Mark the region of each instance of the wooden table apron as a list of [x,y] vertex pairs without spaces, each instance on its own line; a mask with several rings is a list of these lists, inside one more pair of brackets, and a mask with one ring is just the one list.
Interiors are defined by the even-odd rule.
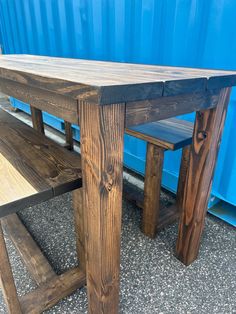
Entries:
[[[123,101],[108,101],[121,97],[116,88],[116,94],[104,94],[104,97],[97,102],[98,97],[88,90],[75,97],[70,95],[75,89],[74,85],[69,88],[69,93],[61,95],[63,89],[60,85],[60,93],[56,89],[57,85],[51,85],[54,89],[48,90],[46,82],[52,82],[48,79],[36,81],[29,76],[22,79],[22,72],[18,78],[10,79],[12,71],[5,70],[2,76],[0,70],[0,91],[29,103],[34,107],[60,117],[68,122],[80,125],[83,181],[83,201],[86,254],[87,287],[90,313],[118,313],[119,297],[120,245],[122,198],[123,145],[125,127],[159,120],[190,112],[197,111],[193,137],[193,142],[190,154],[190,161],[184,186],[182,198],[179,202],[182,208],[182,214],[180,220],[176,254],[179,259],[187,265],[191,263],[198,255],[200,240],[203,228],[207,202],[211,188],[213,173],[230,94],[230,86],[235,84],[235,74],[233,82],[220,85],[218,88],[198,91],[192,92],[190,88],[175,96],[167,93],[160,94],[155,97],[156,89],[145,85],[153,96],[149,98],[150,93],[142,93],[142,84],[133,90],[133,95],[129,96],[129,91],[125,88],[121,90]],[[140,100],[133,100],[133,96],[137,92]],[[168,88],[173,85],[169,84]]]

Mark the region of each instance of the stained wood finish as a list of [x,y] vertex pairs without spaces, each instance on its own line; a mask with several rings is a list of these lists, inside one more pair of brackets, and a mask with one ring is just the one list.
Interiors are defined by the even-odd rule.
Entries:
[[87,251],[86,255],[87,283],[89,306],[89,313],[102,313],[106,314],[118,313],[119,292],[120,250],[121,216],[122,200],[122,174],[124,123],[124,116],[125,104],[119,104],[101,107],[97,105],[79,102],[79,110],[81,137],[81,144],[83,175],[84,207],[86,238],[86,245]]
[[165,97],[161,97],[156,99],[150,100],[131,102],[126,102],[126,129],[136,125],[143,124],[160,120],[166,119],[171,117],[193,112],[194,111],[204,110],[208,108],[213,108],[217,106],[218,102],[219,94],[219,90],[213,90],[197,93],[185,94],[181,95]]
[[81,166],[80,157],[69,152],[62,148],[51,140],[46,138],[33,129],[2,110],[0,112],[0,132],[1,136],[0,141],[0,181],[1,185],[0,196],[0,218],[15,211],[48,199],[52,197],[66,192],[81,187],[82,183],[81,174]]
[[[178,248],[179,256],[188,263],[197,255],[199,240],[202,228],[203,211],[205,207],[206,191],[210,190],[208,182],[215,161],[216,147],[218,143],[219,133],[217,126],[222,116],[222,92],[219,97],[219,89],[236,85],[236,73],[232,72],[139,65],[133,65],[82,60],[75,60],[33,56],[5,56],[0,57],[0,91],[32,104],[39,109],[54,114],[71,123],[78,123],[78,116],[82,115],[82,132],[83,174],[85,178],[84,196],[87,257],[86,261],[90,307],[90,313],[117,313],[118,309],[120,222],[121,211],[122,161],[123,140],[124,106],[118,103],[126,103],[125,123],[126,127],[159,120],[194,111],[208,110],[204,115],[204,123],[209,113],[211,122],[209,127],[212,131],[211,141],[204,141],[203,150],[204,154],[198,154],[199,160],[192,152],[190,158],[190,170],[187,175],[188,183],[194,168],[197,173],[197,178],[194,191],[187,198],[187,193],[192,187],[185,188],[184,201],[186,214],[182,215]],[[194,133],[200,137],[206,136],[199,131]],[[207,147],[209,151],[206,155]]]
[[86,273],[86,262],[85,253],[86,255],[85,246],[85,236],[84,219],[84,215],[83,208],[84,210],[83,199],[83,193],[82,188],[81,188],[72,192],[73,203],[74,215],[74,219],[76,235],[76,240],[77,254],[79,262],[80,269],[85,273]]
[[6,247],[3,233],[1,225],[1,221],[0,223],[0,272],[1,286],[4,297],[8,310],[10,314],[23,314],[17,295],[16,287],[15,286],[12,272],[10,264]]
[[232,86],[236,84],[236,72],[228,71],[171,67],[129,64],[110,62],[101,62],[89,60],[69,59],[36,56],[24,55],[2,55],[0,59],[0,77],[17,83],[55,92],[59,94],[73,98],[79,98],[90,102],[101,104],[108,104],[139,100],[154,99],[158,97],[203,91],[207,89],[221,88],[227,86]]
[[22,313],[32,314],[41,313],[54,305],[63,298],[69,295],[85,284],[85,274],[78,267],[74,268],[59,276],[57,276],[31,236],[19,219],[15,213],[5,218],[1,219],[2,225],[11,239],[27,268],[38,285],[37,289],[19,298],[16,290],[9,260],[1,227],[0,228],[0,273],[4,297],[9,309],[9,314]]
[[190,160],[183,197],[183,207],[179,227],[179,231],[177,245],[177,256],[184,264],[188,265],[196,259],[199,251],[200,240],[204,225],[204,220],[209,196],[212,184],[212,179],[220,141],[225,119],[230,93],[230,89],[226,88],[221,90],[217,108],[197,113],[194,130],[192,149],[190,155]]
[[46,282],[46,281],[50,280],[56,276],[56,274],[36,243],[33,239],[28,231],[22,223],[17,214],[13,214],[1,219],[3,227],[8,236],[11,240],[18,252],[21,258],[25,265],[37,284],[39,285]]
[[39,133],[44,134],[44,125],[43,120],[42,111],[36,108],[31,105],[30,106],[32,122],[34,129],[38,131]]
[[23,313],[31,314],[40,313],[48,309],[57,303],[62,299],[71,294],[77,289],[82,287],[85,283],[85,277],[84,273],[80,271],[81,270],[77,267],[72,269],[61,275],[53,278],[49,281],[40,286],[35,290],[31,292],[20,298],[20,302]]
[[190,122],[174,118],[170,118],[165,120],[134,126],[130,128],[126,129],[126,133],[135,137],[139,138],[164,149],[176,150],[181,148],[187,145],[191,144],[192,140],[193,128],[193,124]]
[[[171,204],[171,203],[166,206],[160,206],[159,213],[159,215],[156,228],[157,232],[162,229],[176,221],[179,217],[180,213],[178,208],[175,204]],[[124,197],[128,200],[135,204],[138,207],[142,209],[144,208],[144,196],[139,192],[131,186],[125,186],[123,192]]]
[[157,228],[160,209],[160,202],[161,182],[163,166],[164,154],[164,150],[158,146],[148,143],[147,147],[146,164],[145,178],[144,191],[144,206],[142,220],[142,230],[144,234],[152,238],[154,238],[156,234]]
[[180,168],[179,175],[177,192],[176,199],[177,205],[180,211],[183,209],[183,200],[185,185],[186,183],[187,173],[189,165],[190,156],[191,146],[189,145],[185,147],[184,147],[182,151],[181,163]]
[[77,101],[71,98],[51,91],[45,90],[40,89],[38,86],[34,87],[10,80],[0,78],[0,89],[3,93],[4,90],[6,94],[16,98],[22,101],[27,103],[31,103],[40,110],[44,111],[61,118],[69,122],[73,123],[77,123],[78,120],[77,115]]
[[[36,108],[31,105],[30,107],[31,111],[31,115],[33,127],[36,130],[40,133],[43,134],[46,132],[44,130],[43,115],[41,110]],[[71,124],[72,123],[64,121],[65,129],[66,143],[64,147],[69,150],[73,150],[73,136]]]
[[65,121],[64,123],[65,125],[65,131],[66,141],[66,145],[65,147],[69,150],[73,150],[73,135],[71,123]]

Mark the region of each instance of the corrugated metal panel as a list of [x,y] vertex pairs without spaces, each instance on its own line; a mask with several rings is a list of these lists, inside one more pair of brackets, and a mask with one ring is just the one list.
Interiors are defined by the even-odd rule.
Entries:
[[[230,0],[115,0],[10,0],[0,0],[0,23],[2,31],[2,39],[5,53],[23,53],[117,61],[183,66],[218,68],[236,70],[236,42],[235,38],[236,20],[235,16],[236,8],[236,0]],[[231,102],[216,172],[213,188],[213,194],[222,199],[236,205],[236,138],[234,130],[234,124],[236,113],[236,94],[234,90]],[[142,173],[144,169],[146,144],[142,142],[127,136],[125,140],[125,161],[127,165]],[[163,184],[174,190],[176,186],[180,153],[168,153],[166,155]]]

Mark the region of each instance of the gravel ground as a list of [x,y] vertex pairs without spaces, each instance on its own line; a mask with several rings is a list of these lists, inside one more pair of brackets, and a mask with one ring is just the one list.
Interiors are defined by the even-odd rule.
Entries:
[[[177,223],[161,231],[155,240],[150,240],[141,233],[139,228],[140,222],[140,210],[128,201],[124,200],[123,205],[121,259],[121,278],[120,313],[131,314],[149,314],[156,313],[171,314],[186,313],[197,314],[202,313],[213,314],[236,313],[236,233],[234,228],[208,215],[204,232],[199,258],[190,266],[186,267],[177,260],[173,255],[177,232]],[[67,193],[52,200],[19,212],[21,218],[38,243],[58,274],[77,264],[75,246],[75,237],[73,225],[73,213],[71,201],[71,194]],[[6,239],[12,265],[17,288],[20,295],[27,293],[36,287],[26,270],[10,241]],[[86,313],[87,303],[86,291],[83,287],[45,313],[59,313],[63,314]],[[0,290],[0,313],[6,313],[4,302]],[[162,194],[163,203],[169,201],[169,195]]]

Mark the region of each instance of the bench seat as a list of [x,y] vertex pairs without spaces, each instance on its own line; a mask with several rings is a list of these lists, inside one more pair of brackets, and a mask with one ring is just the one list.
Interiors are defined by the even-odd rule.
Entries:
[[179,149],[191,144],[192,140],[193,128],[193,123],[186,121],[174,118],[168,118],[170,119],[161,120],[156,122],[152,122],[147,124],[143,124],[131,127],[126,129],[126,133],[133,136],[141,139],[158,146],[164,148],[164,149],[175,150]]
[[[143,208],[142,219],[142,230],[144,234],[152,238],[156,236],[157,231],[176,220],[179,216],[181,208],[181,198],[183,193],[190,155],[190,147],[192,142],[193,124],[190,122],[174,118],[170,118],[156,122],[134,126],[126,129],[126,133],[137,138],[147,141],[146,165],[145,172],[144,195],[140,197],[132,188],[125,192],[126,197],[130,200],[135,202],[138,206]],[[182,154],[176,199],[176,203],[162,208],[160,202],[161,185],[162,179],[164,156],[164,152],[167,150],[177,150],[182,148]]]
[[80,156],[69,152],[22,122],[3,110],[0,110],[0,204],[0,218],[24,208],[31,206],[61,194],[82,187],[81,164]]

